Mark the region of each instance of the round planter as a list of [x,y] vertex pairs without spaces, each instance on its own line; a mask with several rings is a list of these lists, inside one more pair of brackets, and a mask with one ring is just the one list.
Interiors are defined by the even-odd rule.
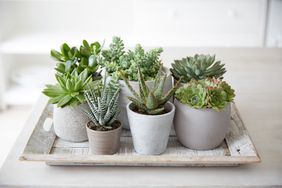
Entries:
[[81,107],[85,108],[89,108],[87,104],[81,104],[81,105],[74,107],[67,106],[63,108],[60,108],[54,107],[53,116],[54,130],[56,135],[62,139],[67,141],[74,142],[80,142],[87,141],[87,136],[86,131],[85,124],[90,121],[88,117],[82,112],[81,111]]
[[[117,128],[113,130],[107,131],[97,131],[89,128],[88,126],[90,122],[88,122],[86,128],[89,141],[89,147],[92,154],[101,155],[110,155],[114,154],[119,150],[120,146],[120,139],[122,127],[121,125]],[[119,124],[121,123],[119,122],[118,122]]]
[[174,126],[177,138],[182,145],[191,149],[204,150],[212,149],[216,147],[221,144],[224,139],[229,127],[230,123],[230,117],[231,109],[229,103],[224,110],[218,112],[218,111],[211,109],[194,109],[186,105],[181,103],[177,100],[176,98],[174,102],[176,110],[174,121]]
[[[121,122],[123,126],[123,128],[128,129],[130,128],[126,111],[126,107],[127,105],[130,101],[128,100],[128,96],[132,96],[131,92],[130,91],[123,80],[120,80],[119,82],[121,86],[121,89],[119,99],[119,104],[121,112],[120,113],[118,117],[118,118]],[[168,92],[172,87],[172,78],[171,74],[167,68],[164,68],[166,73],[168,76],[164,85],[164,93]],[[135,90],[135,91],[139,92],[139,85],[138,81],[129,81],[131,85]],[[154,81],[152,80],[148,80],[150,81],[146,81],[146,83],[150,88],[154,86],[153,85]],[[172,99],[171,100],[172,102]]]
[[127,106],[127,110],[131,133],[132,135],[134,148],[136,152],[140,154],[151,155],[156,155],[160,154],[164,152],[167,146],[170,131],[172,126],[175,110],[175,106],[171,102],[167,102],[165,106],[167,113],[159,115],[147,115],[138,113],[132,110],[134,104],[130,103]]

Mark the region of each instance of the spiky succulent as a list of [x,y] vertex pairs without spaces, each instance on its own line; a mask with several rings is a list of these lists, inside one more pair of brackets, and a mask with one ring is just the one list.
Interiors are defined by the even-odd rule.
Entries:
[[[118,37],[113,37],[112,43],[110,45],[109,49],[105,50],[102,52],[104,59],[104,65],[109,73],[113,76],[118,77],[117,72],[119,71],[123,71],[124,76],[128,79],[132,81],[137,81],[138,79],[137,67],[140,66],[140,68],[145,80],[149,80],[154,79],[161,65],[160,56],[163,50],[162,48],[157,48],[150,50],[146,52],[140,44],[137,44],[133,50],[129,50],[126,52],[124,48],[124,44],[122,40]],[[119,79],[123,79],[120,76]]]
[[95,72],[97,71],[102,60],[100,53],[101,51],[101,47],[100,43],[96,42],[90,44],[85,40],[83,40],[82,44],[79,49],[76,47],[69,47],[69,45],[65,43],[61,45],[61,47],[60,52],[57,51],[52,49],[51,52],[51,56],[56,59],[59,63],[58,62],[55,69],[57,73],[64,74],[69,74],[73,72],[75,70],[79,73],[86,69],[88,70],[88,74],[91,75],[94,79],[99,76],[99,73]]
[[146,85],[144,77],[142,73],[141,72],[140,67],[138,67],[138,75],[139,89],[139,93],[136,92],[130,84],[127,78],[122,75],[123,78],[127,86],[133,95],[135,97],[132,97],[128,96],[128,98],[134,105],[138,110],[138,112],[146,114],[153,115],[161,114],[165,112],[165,108],[164,106],[174,93],[180,83],[180,81],[178,81],[174,87],[169,90],[166,94],[163,94],[164,87],[165,81],[166,83],[167,75],[162,71],[161,67],[154,81],[154,85],[152,89],[151,89]]
[[186,83],[193,79],[198,80],[204,79],[207,78],[223,78],[222,76],[226,71],[223,64],[219,61],[215,61],[215,55],[212,56],[208,55],[200,55],[196,54],[196,55],[189,57],[183,58],[180,60],[175,60],[172,64],[172,68],[170,69],[174,78],[177,80],[181,77],[182,77],[182,83]]
[[83,70],[79,75],[75,69],[70,75],[62,74],[57,74],[55,75],[57,82],[57,84],[53,85],[49,85],[47,84],[45,89],[43,91],[44,94],[50,98],[49,103],[53,104],[57,104],[58,107],[62,107],[62,108],[69,105],[72,106],[78,105],[84,102],[85,102],[84,93],[84,89],[87,85],[88,84],[92,82],[92,80],[91,76],[88,76],[88,72],[87,69]]
[[113,81],[108,84],[106,84],[106,77],[105,75],[105,79],[102,85],[102,87],[91,87],[87,90],[85,90],[85,97],[87,102],[90,109],[91,110],[83,109],[83,111],[90,119],[94,124],[97,127],[101,127],[107,129],[112,129],[113,122],[114,123],[117,119],[117,117],[119,113],[118,103],[119,95],[120,88],[118,83]]
[[234,90],[224,81],[220,79],[211,78],[207,78],[203,80],[193,80],[186,85],[182,87],[178,88],[175,94],[176,99],[180,101],[180,102],[189,106],[196,109],[200,109],[211,108],[216,110],[219,111],[225,108],[225,107],[228,103],[232,102],[235,96]]

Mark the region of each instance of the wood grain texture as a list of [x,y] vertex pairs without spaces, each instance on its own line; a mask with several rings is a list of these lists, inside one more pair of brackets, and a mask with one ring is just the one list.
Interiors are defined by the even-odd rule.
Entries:
[[139,155],[134,150],[131,135],[129,131],[124,130],[121,139],[121,146],[119,152],[114,155],[91,155],[88,148],[88,142],[74,143],[68,142],[56,137],[52,128],[48,132],[43,126],[46,118],[52,118],[52,105],[47,105],[35,127],[35,128],[20,158],[21,160],[34,161],[44,161],[50,165],[88,165],[123,166],[227,166],[250,163],[260,162],[260,159],[240,116],[235,104],[233,104],[230,130],[222,144],[218,147],[212,150],[198,151],[200,150],[192,150],[184,147],[178,142],[173,129],[171,132],[168,145],[166,150],[163,154],[156,156]]

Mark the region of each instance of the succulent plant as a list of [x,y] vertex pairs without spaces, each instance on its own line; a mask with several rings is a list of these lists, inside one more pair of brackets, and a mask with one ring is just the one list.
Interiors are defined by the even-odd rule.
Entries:
[[154,85],[152,89],[151,89],[146,85],[144,77],[139,66],[138,67],[138,73],[139,89],[139,93],[136,92],[130,84],[128,79],[121,74],[122,78],[123,78],[127,86],[133,95],[135,97],[131,97],[129,96],[128,98],[134,105],[137,108],[138,112],[151,115],[155,115],[162,114],[166,111],[164,107],[167,101],[169,100],[176,90],[181,80],[178,81],[174,87],[165,94],[163,94],[164,86],[167,76],[162,70],[161,66],[156,77],[154,81]]
[[87,85],[88,84],[92,82],[92,80],[91,76],[88,76],[88,71],[87,69],[83,70],[79,75],[75,69],[71,74],[57,74],[55,75],[57,82],[57,84],[53,85],[46,85],[46,87],[43,91],[44,94],[50,98],[49,103],[53,104],[57,104],[58,107],[62,107],[62,108],[69,105],[71,106],[75,106],[85,102],[84,93],[84,89]]
[[83,40],[83,44],[81,45],[79,50],[77,47],[69,47],[69,45],[65,43],[61,45],[61,52],[52,49],[51,52],[51,56],[56,59],[59,63],[58,62],[55,69],[58,73],[63,74],[69,74],[73,72],[73,70],[75,70],[79,73],[86,69],[88,70],[88,74],[93,76],[92,77],[94,78],[99,77],[99,73],[95,72],[97,71],[102,60],[101,53],[100,55],[101,50],[101,46],[100,43],[96,42],[90,44],[85,40]]
[[174,78],[177,80],[181,77],[182,77],[182,83],[186,83],[193,79],[198,80],[204,79],[207,78],[218,78],[222,79],[223,74],[226,72],[225,67],[224,69],[224,64],[221,64],[221,62],[215,60],[215,54],[214,56],[206,55],[199,55],[197,54],[193,56],[195,57],[189,57],[183,58],[180,60],[175,60],[172,64],[172,68],[170,69]]
[[222,79],[211,78],[207,78],[203,80],[193,80],[187,84],[183,86],[178,89],[177,90],[175,94],[176,99],[180,101],[180,102],[189,106],[196,109],[200,109],[211,108],[216,110],[219,111],[225,108],[225,107],[228,103],[232,102],[235,96],[234,91],[226,82],[221,80]]
[[157,48],[150,50],[147,53],[140,44],[137,44],[133,50],[129,50],[126,52],[124,48],[124,44],[122,40],[118,37],[113,37],[112,43],[110,45],[109,49],[102,52],[104,59],[104,65],[109,73],[113,76],[119,77],[119,79],[123,79],[117,75],[118,71],[122,71],[126,78],[132,81],[138,81],[138,74],[137,67],[139,66],[143,75],[145,80],[150,80],[155,78],[161,65],[160,56],[163,50],[162,48]]
[[90,110],[84,109],[82,109],[85,114],[87,115],[94,124],[95,127],[98,127],[99,130],[109,130],[113,128],[113,125],[116,120],[119,113],[118,103],[119,95],[120,88],[118,83],[113,81],[109,83],[112,83],[110,84],[106,84],[106,77],[105,75],[105,79],[102,85],[102,87],[91,87],[87,90],[85,90],[85,94],[84,94]]

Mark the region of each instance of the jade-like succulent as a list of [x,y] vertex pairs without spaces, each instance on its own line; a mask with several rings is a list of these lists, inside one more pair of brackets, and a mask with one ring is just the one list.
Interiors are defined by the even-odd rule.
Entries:
[[189,106],[196,109],[200,109],[211,108],[216,110],[219,111],[225,108],[225,107],[228,103],[232,102],[235,96],[234,91],[226,82],[221,80],[222,79],[210,78],[206,78],[208,79],[200,80],[193,80],[187,84],[183,86],[178,89],[177,90],[175,94],[176,99],[180,101],[180,102]]
[[154,85],[152,89],[151,89],[146,85],[144,77],[141,71],[140,67],[138,67],[138,73],[139,89],[139,93],[136,92],[130,84],[127,78],[123,76],[121,77],[124,79],[127,86],[133,95],[135,97],[131,97],[129,96],[128,98],[134,105],[138,112],[151,115],[155,115],[162,114],[166,111],[164,107],[167,102],[175,92],[177,88],[180,83],[180,79],[173,88],[165,94],[163,94],[164,86],[167,76],[162,70],[162,67],[160,68],[156,77],[154,81]]
[[133,50],[129,50],[126,52],[124,48],[124,44],[122,40],[118,37],[113,37],[112,43],[110,44],[109,49],[105,50],[102,52],[104,59],[103,66],[105,66],[108,72],[113,76],[122,79],[118,74],[119,71],[122,71],[125,77],[131,81],[138,81],[138,74],[137,67],[139,66],[145,80],[150,80],[155,78],[161,65],[160,56],[163,51],[163,48],[157,48],[150,50],[146,52],[140,44],[137,44]]
[[88,70],[88,74],[91,75],[95,80],[98,76],[99,78],[99,73],[95,72],[97,71],[102,60],[100,52],[101,52],[101,47],[100,43],[96,42],[90,44],[85,40],[83,40],[83,44],[81,45],[79,49],[76,47],[69,47],[69,45],[65,43],[61,45],[61,52],[52,49],[51,52],[51,56],[56,59],[60,63],[57,63],[55,70],[60,74],[69,74],[73,72],[75,70],[79,73],[80,73],[86,69]]
[[193,79],[195,80],[199,80],[207,78],[218,78],[222,79],[223,75],[226,71],[223,64],[219,61],[215,61],[215,54],[214,56],[206,55],[199,55],[197,54],[193,56],[195,57],[189,57],[183,58],[180,60],[175,60],[172,64],[172,68],[170,69],[174,78],[177,80],[181,77],[182,77],[182,83],[186,83]]
[[91,110],[83,109],[82,108],[83,111],[90,119],[94,124],[94,127],[91,129],[100,130],[109,130],[113,128],[113,125],[116,120],[119,113],[118,101],[120,88],[118,83],[111,80],[110,84],[106,84],[106,75],[105,78],[104,82],[101,87],[91,87],[87,90],[85,90],[85,97],[87,102],[90,109]]
[[88,76],[88,71],[87,69],[83,70],[79,75],[75,69],[70,75],[64,74],[56,74],[55,77],[56,75],[57,84],[53,85],[46,85],[46,87],[43,91],[44,94],[50,98],[49,103],[53,104],[57,104],[58,107],[73,106],[75,106],[81,104],[85,102],[84,93],[84,88],[88,85],[86,84],[92,83],[92,79],[91,76]]

